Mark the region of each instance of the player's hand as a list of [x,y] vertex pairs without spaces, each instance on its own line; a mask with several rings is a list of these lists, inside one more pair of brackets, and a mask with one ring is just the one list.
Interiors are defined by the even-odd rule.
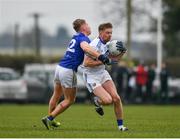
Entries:
[[102,54],[98,57],[98,61],[99,60],[104,64],[105,64],[109,65],[111,62],[111,61],[106,55],[102,55]]
[[101,55],[98,57],[98,61],[99,59],[103,64],[110,65],[117,64],[119,62],[117,60],[113,60],[109,58],[105,55]]
[[116,46],[120,52],[121,51],[123,53],[125,53],[127,50],[124,46],[122,42],[123,41],[117,41]]

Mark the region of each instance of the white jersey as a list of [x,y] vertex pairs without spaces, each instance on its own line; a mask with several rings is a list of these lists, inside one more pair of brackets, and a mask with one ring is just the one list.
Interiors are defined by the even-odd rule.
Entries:
[[[95,38],[89,45],[91,46],[97,51],[101,54],[105,54],[106,53],[108,49],[106,45],[105,46],[105,42],[104,44],[99,37],[97,38]],[[98,73],[102,73],[105,69],[105,65],[103,64],[98,66],[92,67],[84,67],[84,72],[87,73],[91,74]]]

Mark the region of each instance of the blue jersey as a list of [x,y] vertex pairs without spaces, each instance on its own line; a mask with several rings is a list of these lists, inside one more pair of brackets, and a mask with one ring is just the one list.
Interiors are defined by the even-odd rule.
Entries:
[[64,56],[61,60],[59,64],[60,66],[77,71],[78,66],[83,63],[84,57],[84,52],[80,46],[80,43],[84,41],[87,41],[85,42],[90,43],[90,39],[82,33],[79,33],[73,36],[71,41],[70,42],[68,47]]

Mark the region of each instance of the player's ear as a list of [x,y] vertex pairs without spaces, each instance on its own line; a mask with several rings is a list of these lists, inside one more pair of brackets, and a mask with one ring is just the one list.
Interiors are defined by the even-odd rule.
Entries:
[[100,30],[99,33],[100,36],[102,34],[102,30]]

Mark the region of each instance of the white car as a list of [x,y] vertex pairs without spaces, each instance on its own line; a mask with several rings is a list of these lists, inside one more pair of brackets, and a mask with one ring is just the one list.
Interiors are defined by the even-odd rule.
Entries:
[[56,66],[56,64],[43,64],[36,63],[32,64],[26,64],[24,70],[23,78],[25,79],[27,83],[28,93],[28,100],[29,102],[48,103],[49,100],[52,94],[53,90],[53,84],[54,74]]
[[[168,82],[169,86],[169,90],[168,95],[169,97],[173,97],[180,96],[180,79],[176,78],[169,78]],[[153,92],[157,93],[158,91],[159,89],[160,91],[160,83],[159,79],[156,78],[153,84]]]
[[[35,63],[37,64],[27,64],[25,65],[24,74],[23,76],[27,83],[28,89],[28,101],[37,102],[47,103],[49,100],[51,96],[53,91],[53,87],[54,75],[57,64],[58,63],[50,64],[41,64]],[[77,86],[78,90],[77,95],[77,101],[84,101],[88,96],[86,87],[82,77],[82,73],[81,71],[77,73]]]
[[57,64],[40,64],[36,63],[38,64],[26,64],[24,70],[24,76],[23,74],[24,79],[28,82],[27,83],[31,82],[32,79],[34,83],[34,80],[40,81],[40,82],[44,84],[44,82],[47,86],[47,84],[51,87],[53,87],[53,82],[55,70]]
[[10,68],[0,68],[0,100],[3,101],[7,100],[12,101],[24,101],[22,102],[26,101],[27,97],[27,86],[25,80],[22,79],[19,74],[12,69]]

